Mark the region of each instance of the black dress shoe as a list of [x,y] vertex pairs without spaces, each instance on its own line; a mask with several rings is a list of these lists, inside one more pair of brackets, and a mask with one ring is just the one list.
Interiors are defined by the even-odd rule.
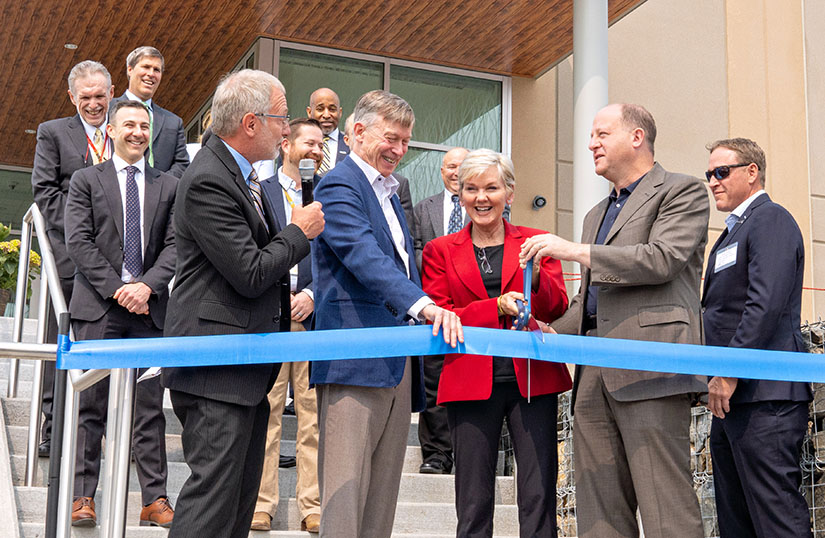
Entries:
[[431,460],[433,461],[423,462],[419,469],[419,473],[424,474],[451,474],[451,465],[445,463],[439,460]]
[[50,439],[46,439],[39,444],[38,451],[38,456],[43,458],[47,458],[50,456],[51,446]]
[[288,415],[295,416],[296,414],[294,406],[294,400],[285,406],[283,414]]
[[291,468],[296,466],[296,458],[291,456],[279,455],[279,468]]

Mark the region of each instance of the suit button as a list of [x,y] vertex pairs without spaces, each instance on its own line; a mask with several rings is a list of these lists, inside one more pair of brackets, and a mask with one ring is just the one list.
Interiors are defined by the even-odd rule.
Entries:
[[273,322],[277,324],[280,323],[280,316],[277,315],[273,317]]

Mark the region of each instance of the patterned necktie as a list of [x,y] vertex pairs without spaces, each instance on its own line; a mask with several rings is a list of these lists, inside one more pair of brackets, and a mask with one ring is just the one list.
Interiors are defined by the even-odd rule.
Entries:
[[135,175],[138,169],[133,166],[129,166],[125,168],[127,173],[126,184],[125,219],[123,257],[123,265],[131,276],[133,281],[139,279],[143,270],[140,217],[141,213],[138,187],[135,179]]
[[269,229],[266,220],[263,207],[261,188],[258,176],[253,168],[248,178],[248,182],[249,190],[254,202],[254,204],[259,215],[267,230]]
[[93,154],[93,164],[98,164],[107,160],[105,153],[105,141],[102,132],[99,128],[96,128],[93,137],[93,144],[96,151]]
[[319,175],[324,175],[332,168],[331,164],[330,149],[330,137],[325,135],[323,139],[323,160],[319,168]]
[[454,206],[449,218],[448,225],[448,234],[456,233],[461,230],[462,226],[462,213],[458,195],[453,194],[451,198],[453,202]]
[[147,103],[143,103],[147,110],[149,114],[150,122],[150,128],[148,149],[149,153],[148,162],[149,166],[154,166],[153,151],[152,143],[153,139],[153,114],[151,106]]

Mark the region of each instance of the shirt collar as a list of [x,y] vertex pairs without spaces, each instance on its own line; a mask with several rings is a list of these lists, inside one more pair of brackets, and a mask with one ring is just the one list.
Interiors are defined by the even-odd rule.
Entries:
[[285,174],[282,167],[280,167],[277,173],[278,177],[278,181],[281,186],[284,190],[291,190],[294,192],[301,192],[301,183],[294,180]]
[[339,132],[338,128],[336,128],[327,135],[324,136],[331,138],[329,139],[334,140],[337,142],[339,137]]
[[358,167],[365,175],[369,183],[376,192],[383,191],[388,192],[387,197],[389,198],[396,193],[399,184],[397,179],[390,174],[388,178],[383,178],[383,182],[378,179],[383,177],[379,172],[354,152],[350,152],[350,156]]
[[125,92],[125,96],[130,100],[140,102],[147,106],[151,110],[152,108],[152,98],[148,99],[149,100],[144,101],[127,89]]
[[246,158],[225,141],[219,137],[218,137],[228,150],[232,156],[239,167],[243,177],[245,181],[248,181],[249,174],[253,170],[252,166]]
[[617,199],[623,195],[629,196],[635,189],[643,178],[643,176],[638,179],[629,185],[621,189],[617,195],[615,188],[611,190],[609,197],[613,200]]
[[733,210],[733,211],[730,213],[738,218],[741,218],[742,216],[751,204],[757,197],[766,192],[764,189],[761,189],[749,197]]
[[275,162],[272,158],[267,160],[263,160],[252,163],[252,166],[261,181],[267,180],[271,178],[276,176]]
[[93,140],[94,134],[96,129],[100,129],[104,139],[107,135],[106,131],[106,127],[108,123],[108,113],[104,122],[100,127],[96,127],[92,126],[85,121],[82,116],[78,112],[78,115],[86,133],[90,140]]
[[143,174],[145,170],[145,158],[141,156],[141,159],[135,163],[131,165],[129,164],[115,153],[112,156],[112,160],[115,167],[116,172],[119,173],[127,167],[132,166],[136,167],[141,174]]

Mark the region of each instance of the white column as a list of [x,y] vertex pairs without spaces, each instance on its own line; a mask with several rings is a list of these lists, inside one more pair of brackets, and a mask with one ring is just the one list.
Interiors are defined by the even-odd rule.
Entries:
[[580,241],[584,215],[608,193],[608,182],[595,174],[592,155],[588,148],[591,126],[595,114],[608,103],[608,0],[574,0],[574,50],[573,54],[574,106],[573,150],[574,194],[574,240]]

